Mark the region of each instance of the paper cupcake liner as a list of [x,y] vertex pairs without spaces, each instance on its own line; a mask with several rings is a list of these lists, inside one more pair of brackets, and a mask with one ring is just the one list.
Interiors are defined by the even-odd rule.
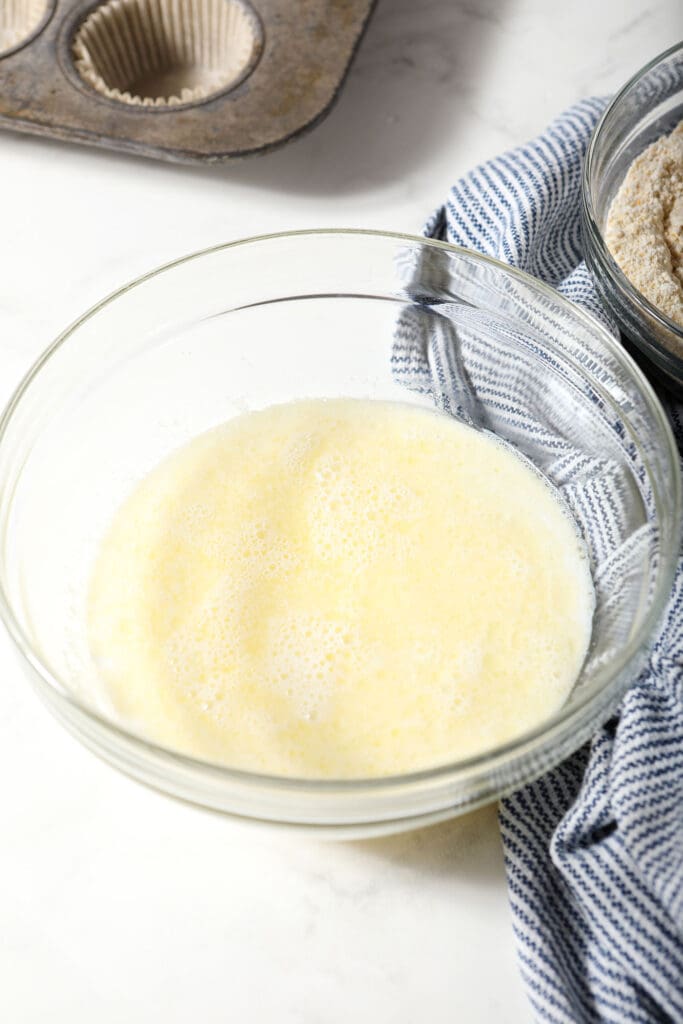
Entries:
[[17,46],[32,35],[45,16],[48,6],[48,0],[0,0],[0,54]]
[[110,0],[95,9],[82,23],[75,36],[73,44],[74,64],[84,81],[103,96],[131,105],[160,106],[184,104],[207,98],[237,83],[253,63],[261,44],[259,23],[252,9],[242,0]]

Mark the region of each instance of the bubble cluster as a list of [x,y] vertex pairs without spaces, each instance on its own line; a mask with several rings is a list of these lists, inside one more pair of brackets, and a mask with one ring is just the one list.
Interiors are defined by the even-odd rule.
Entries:
[[333,697],[343,687],[346,674],[354,669],[358,656],[357,646],[352,643],[352,626],[342,621],[327,620],[319,615],[308,613],[291,613],[269,622],[269,633],[264,667],[268,678],[289,701],[294,715],[306,721],[316,720],[324,716]]

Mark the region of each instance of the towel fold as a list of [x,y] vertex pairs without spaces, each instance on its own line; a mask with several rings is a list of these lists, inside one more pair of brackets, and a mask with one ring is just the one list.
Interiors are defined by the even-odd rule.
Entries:
[[[681,560],[665,620],[646,669],[628,692],[616,716],[582,749],[555,770],[501,802],[500,819],[518,955],[527,991],[538,1020],[576,1024],[591,1022],[683,1022],[683,564]],[[581,169],[590,135],[606,102],[589,98],[566,111],[535,140],[479,166],[459,180],[425,227],[425,234],[494,256],[538,277],[584,306],[616,335],[616,326],[602,307],[582,257],[580,219]],[[670,415],[679,448],[683,452],[683,410],[660,395]]]

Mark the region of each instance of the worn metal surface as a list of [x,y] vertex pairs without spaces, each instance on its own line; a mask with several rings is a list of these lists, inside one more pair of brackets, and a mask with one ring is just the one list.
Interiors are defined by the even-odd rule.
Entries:
[[71,46],[76,27],[93,8],[92,0],[55,0],[48,18],[30,40],[0,57],[0,127],[179,162],[216,162],[262,152],[282,144],[315,125],[328,112],[340,90],[376,0],[251,0],[263,26],[263,49],[253,71],[232,90],[190,106],[153,108],[124,105],[97,94],[80,79],[72,63]]

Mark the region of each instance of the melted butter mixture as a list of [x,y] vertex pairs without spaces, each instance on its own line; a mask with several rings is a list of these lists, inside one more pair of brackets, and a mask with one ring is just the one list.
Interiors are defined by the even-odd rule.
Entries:
[[373,777],[415,770],[478,754],[539,724],[563,704],[581,668],[590,638],[594,599],[586,552],[574,525],[547,484],[509,448],[445,415],[400,403],[345,399],[300,401],[241,416],[198,437],[166,459],[139,486],[119,510],[101,548],[89,595],[90,648],[119,713],[156,741],[194,755],[242,769],[308,777]]

